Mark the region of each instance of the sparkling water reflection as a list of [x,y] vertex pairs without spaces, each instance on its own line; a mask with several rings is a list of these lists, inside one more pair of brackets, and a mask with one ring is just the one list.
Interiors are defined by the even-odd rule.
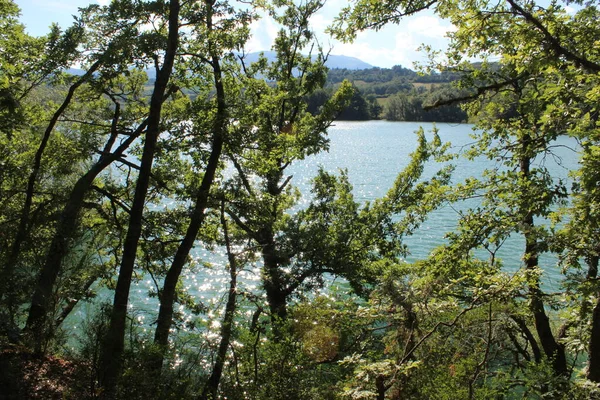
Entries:
[[[292,184],[298,187],[302,195],[298,208],[305,207],[310,200],[311,181],[321,166],[326,171],[335,173],[347,168],[349,178],[354,188],[355,199],[362,202],[371,201],[384,195],[393,183],[397,175],[409,162],[410,153],[414,151],[417,145],[415,132],[422,126],[430,139],[433,125],[425,123],[368,121],[364,122],[336,122],[329,130],[330,147],[328,151],[293,164],[287,171],[293,176]],[[211,250],[198,246],[192,253],[192,267],[182,281],[186,291],[213,310],[219,310],[224,303],[224,296],[229,277],[225,268],[226,258],[222,249]],[[455,228],[459,211],[478,206],[476,198],[461,203],[446,206],[432,213],[419,230],[406,240],[410,253],[409,262],[427,257],[431,250],[444,241],[444,235]],[[556,179],[568,179],[568,170],[577,168],[576,142],[568,137],[557,140],[554,156],[538,160],[552,170]],[[465,124],[438,124],[439,135],[443,142],[452,142],[451,150],[458,153],[472,143],[473,126]],[[148,296],[148,292],[157,289],[151,280],[143,279],[134,286],[130,301],[132,309],[153,315],[157,314],[157,298]],[[479,177],[484,169],[495,166],[487,159],[468,160],[461,158],[451,162],[457,166],[452,181],[459,182],[470,176]],[[520,267],[524,243],[521,237],[512,237],[504,244],[499,254],[508,270],[514,271]],[[260,285],[260,265],[255,263],[245,267],[240,274],[241,290],[256,292]],[[555,288],[560,278],[555,257],[542,257],[539,264],[545,271],[545,287]],[[425,177],[431,176],[441,165],[431,162],[425,169]],[[205,322],[209,327],[219,315],[218,311],[205,316]],[[202,263],[211,263],[213,268],[205,268]],[[104,299],[110,299],[110,293],[104,293]],[[79,315],[86,313],[84,309],[80,309]],[[192,316],[186,315],[186,320],[190,320]],[[154,321],[153,317],[144,321]],[[182,306],[178,311],[185,312]]]

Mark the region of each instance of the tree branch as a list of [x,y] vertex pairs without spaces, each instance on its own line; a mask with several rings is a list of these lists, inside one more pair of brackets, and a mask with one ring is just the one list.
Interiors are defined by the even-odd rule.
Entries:
[[484,86],[478,87],[475,93],[470,94],[449,99],[442,99],[436,100],[432,105],[423,106],[423,109],[426,111],[442,106],[473,100],[490,91],[498,92],[503,88],[507,86],[513,85],[518,82],[524,78],[529,74],[523,73],[518,76],[512,79],[505,80],[500,82],[495,82],[491,84]]
[[511,5],[512,9],[524,18],[528,22],[535,27],[541,32],[548,43],[557,55],[563,55],[568,60],[574,62],[577,66],[581,66],[586,69],[595,72],[600,72],[600,64],[595,63],[574,53],[562,45],[559,39],[550,33],[540,20],[524,9],[513,0],[506,0]]

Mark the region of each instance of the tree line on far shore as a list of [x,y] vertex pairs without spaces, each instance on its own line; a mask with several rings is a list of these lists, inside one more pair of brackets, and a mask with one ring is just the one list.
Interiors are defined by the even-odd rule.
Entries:
[[389,69],[385,68],[374,68],[358,70],[340,69],[332,69],[328,71],[326,86],[310,94],[305,99],[311,112],[316,112],[335,91],[336,87],[345,80],[352,83],[354,91],[350,105],[339,115],[338,120],[368,120],[385,119],[391,121],[431,122],[444,122],[459,123],[468,121],[468,114],[457,104],[446,104],[439,106],[435,106],[437,101],[455,96],[460,92],[452,83],[457,80],[459,75],[455,73],[435,73],[421,74],[401,66],[395,66]]

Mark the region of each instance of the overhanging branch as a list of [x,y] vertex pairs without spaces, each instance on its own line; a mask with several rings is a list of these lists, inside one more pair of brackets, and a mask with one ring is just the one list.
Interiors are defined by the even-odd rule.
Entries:
[[588,59],[574,53],[563,46],[558,38],[550,33],[548,29],[544,26],[540,20],[524,9],[513,0],[507,0],[507,1],[515,12],[522,16],[526,21],[538,29],[543,35],[547,42],[557,55],[563,55],[568,60],[573,62],[577,65],[594,72],[600,72],[600,64],[592,62]]

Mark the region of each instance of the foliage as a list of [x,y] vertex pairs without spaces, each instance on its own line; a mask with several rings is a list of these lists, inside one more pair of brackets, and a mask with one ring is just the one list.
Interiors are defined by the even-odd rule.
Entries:
[[[47,37],[26,36],[13,1],[0,1],[0,234],[2,343],[21,342],[2,349],[3,381],[14,392],[16,382],[34,382],[14,369],[31,357],[61,369],[80,397],[312,399],[457,398],[587,398],[595,396],[600,382],[600,296],[598,288],[598,102],[600,98],[597,7],[581,2],[574,11],[558,1],[542,6],[531,2],[360,0],[345,9],[331,31],[346,38],[429,8],[455,25],[443,58],[433,51],[422,76],[399,66],[390,70],[328,71],[308,24],[323,3],[280,0],[238,6],[229,2],[121,1],[84,8],[70,29],[53,26]],[[363,119],[380,117],[383,103],[387,120],[475,121],[474,143],[461,154],[467,160],[486,160],[490,166],[481,177],[452,183],[453,158],[436,132],[416,131],[417,149],[384,197],[365,203],[356,201],[348,172],[317,171],[307,203],[301,206],[289,167],[328,149],[327,129],[336,118]],[[433,210],[456,201],[458,224],[428,257],[408,264],[406,242]],[[251,22],[262,11],[281,24],[273,47],[277,60],[245,64],[241,55]],[[546,164],[564,134],[577,139],[581,167],[566,180],[554,177]],[[222,276],[225,290],[210,287],[210,300],[193,296],[194,278],[179,279],[184,272],[204,272]],[[565,279],[555,293],[547,292],[542,254],[557,255]],[[522,264],[507,265],[497,256],[509,236],[523,238]],[[114,305],[91,311],[88,323],[68,324],[83,303],[114,294]],[[73,365],[43,355],[44,351],[78,359],[90,376],[71,375]],[[80,347],[67,351],[61,327],[80,333]],[[152,341],[149,326],[157,317],[168,334]],[[132,304],[131,290],[146,294],[148,284],[152,286],[146,304]],[[204,260],[201,253],[224,248],[227,257]],[[77,77],[64,71],[76,62],[87,71]],[[150,85],[145,71],[154,68]]]
[[[334,88],[338,86],[342,77],[352,82],[355,89],[350,105],[338,116],[338,120],[364,120],[384,118],[393,121],[463,122],[467,121],[467,115],[458,105],[434,106],[440,99],[445,99],[458,90],[449,84],[458,80],[458,74],[439,74],[432,72],[420,75],[413,71],[400,66],[396,66],[391,69],[351,70],[335,69],[328,71],[327,84],[325,88],[314,92],[306,98],[309,112],[315,114],[331,95]],[[444,76],[439,79],[438,75]]]
[[[574,321],[561,319],[562,315],[574,314],[586,318],[592,333],[588,339],[588,378],[596,375],[594,334],[598,321],[589,312],[591,306],[586,297],[598,294],[584,283],[596,274],[596,250],[585,251],[595,247],[594,234],[583,239],[571,230],[585,214],[587,226],[596,226],[578,200],[593,193],[576,183],[571,194],[563,181],[551,176],[545,164],[546,157],[552,156],[556,138],[570,134],[588,145],[595,143],[597,132],[597,111],[593,102],[599,69],[597,48],[588,40],[598,32],[592,21],[597,12],[596,7],[589,3],[574,12],[567,11],[567,3],[554,2],[546,6],[527,1],[481,2],[476,3],[450,0],[427,2],[384,1],[378,2],[359,2],[343,11],[332,30],[340,37],[350,39],[361,29],[378,28],[430,7],[457,28],[449,34],[450,44],[442,58],[440,52],[431,52],[426,71],[445,71],[460,75],[455,85],[460,91],[437,100],[437,105],[462,103],[479,130],[476,143],[466,155],[472,159],[483,156],[498,164],[486,172],[480,181],[468,180],[461,188],[465,196],[482,196],[481,206],[461,212],[458,231],[448,235],[449,244],[439,249],[423,266],[424,277],[435,276],[440,285],[439,290],[459,281],[466,291],[452,295],[460,299],[480,300],[483,282],[500,277],[502,272],[495,256],[507,236],[519,234],[525,238],[523,265],[511,267],[513,283],[520,282],[514,289],[515,306],[529,308],[509,315],[533,352],[535,362],[517,367],[525,377],[537,376],[544,384],[535,386],[541,395],[558,397],[567,396],[568,386],[564,380],[569,374],[565,352],[576,348],[582,339]],[[553,298],[544,294],[540,283],[544,273],[539,264],[539,255],[550,250],[561,255],[565,272],[573,268],[581,272],[569,273],[564,287],[566,291]],[[470,282],[469,274],[472,251],[479,248],[487,251],[491,258],[478,266],[487,278]],[[581,153],[584,167],[573,176],[584,182],[595,182],[594,173],[586,169],[591,155],[584,146]],[[548,302],[562,312],[547,315],[545,306]],[[526,322],[529,318],[538,336],[532,336]],[[579,269],[583,258],[588,264],[588,274]],[[565,244],[573,238],[581,252]],[[515,348],[520,352],[524,345],[511,338]],[[456,310],[461,313],[473,307],[471,303]],[[568,296],[569,303],[560,302],[560,295]],[[550,318],[562,328],[556,329],[549,322]],[[574,201],[570,203],[563,201],[569,194]],[[576,357],[582,349],[581,345],[571,356]],[[453,254],[465,260],[457,264]],[[482,61],[473,65],[472,57]],[[572,211],[555,212],[561,208]],[[593,195],[587,199],[593,205]],[[516,300],[526,297],[526,303]]]
[[449,86],[443,86],[436,90],[432,90],[428,93],[424,92],[413,91],[409,93],[399,93],[390,97],[385,109],[385,119],[392,121],[399,121],[452,122],[459,123],[467,121],[467,114],[457,105],[449,105],[431,108],[440,98],[444,99],[454,92]]

